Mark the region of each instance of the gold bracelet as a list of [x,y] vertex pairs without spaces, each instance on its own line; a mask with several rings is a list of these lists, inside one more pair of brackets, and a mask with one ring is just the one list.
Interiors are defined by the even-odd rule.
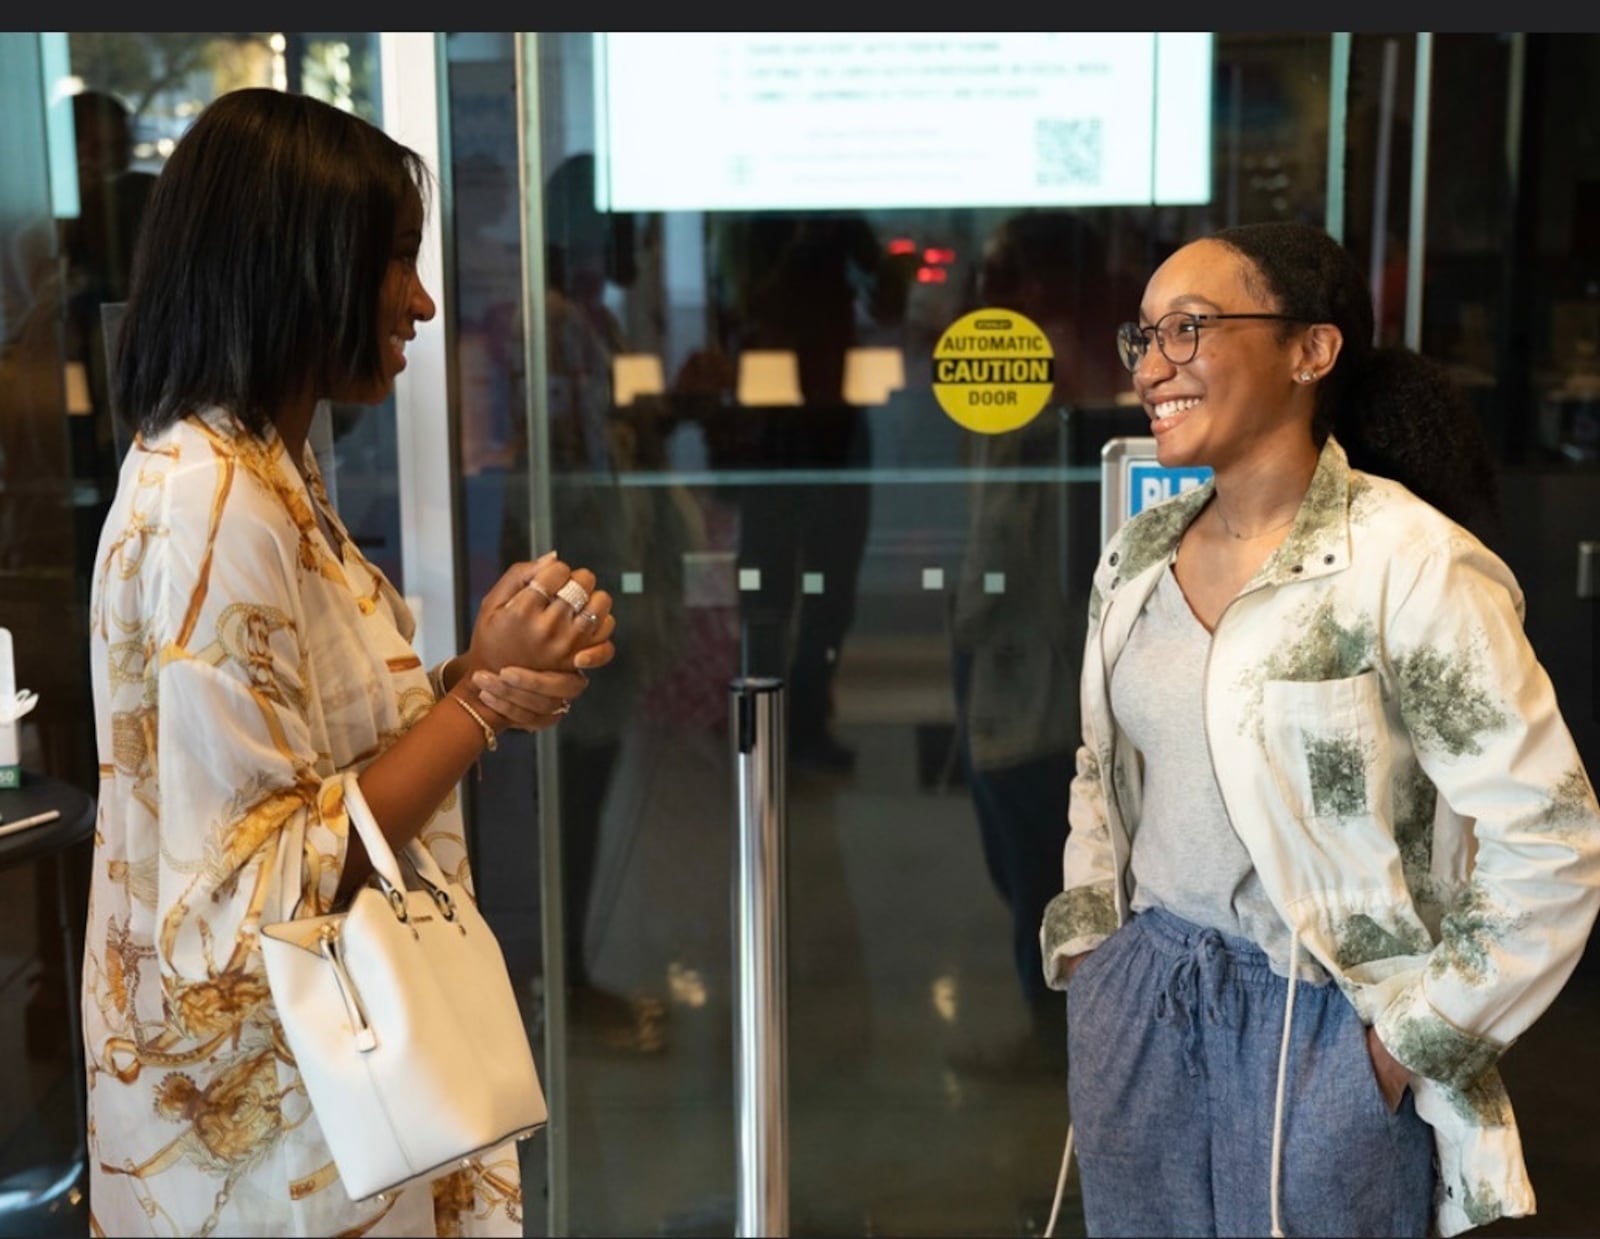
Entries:
[[446,682],[446,672],[450,666],[460,655],[452,655],[428,671],[430,686],[434,691],[436,697],[442,697],[448,694],[450,687]]
[[482,730],[486,746],[489,751],[495,751],[497,747],[497,737],[495,731],[479,712],[461,696],[451,693],[447,695],[458,704],[478,725]]

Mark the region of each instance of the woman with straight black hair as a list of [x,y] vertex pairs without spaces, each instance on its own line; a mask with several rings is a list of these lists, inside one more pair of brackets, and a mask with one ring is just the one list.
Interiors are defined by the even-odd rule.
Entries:
[[[91,669],[101,781],[83,987],[88,1075],[92,1227],[104,1234],[521,1234],[523,1205],[514,1146],[379,1199],[354,1203],[344,1191],[275,1013],[256,939],[273,874],[299,871],[299,916],[321,916],[345,902],[372,870],[350,821],[350,797],[362,799],[396,852],[419,837],[447,873],[470,883],[457,783],[505,727],[550,727],[613,655],[611,601],[586,568],[571,569],[553,554],[512,566],[483,600],[467,651],[427,671],[411,645],[415,622],[392,584],[359,551],[330,503],[306,436],[319,401],[381,403],[406,365],[405,347],[436,309],[416,270],[429,176],[419,157],[362,120],[304,96],[251,88],[216,99],[179,142],[153,189],[138,246],[115,376],[116,406],[136,430],[101,537],[92,597]],[[286,867],[279,850],[297,836],[305,842]]]
[[1442,368],[1407,350],[1376,350],[1366,282],[1346,251],[1321,229],[1276,222],[1230,228],[1182,247],[1157,269],[1117,343],[1167,466],[1210,466],[1212,481],[1137,515],[1108,541],[1095,574],[1082,683],[1083,740],[1072,785],[1063,882],[1040,927],[1047,980],[1067,993],[1069,1097],[1090,1235],[1450,1235],[1535,1208],[1515,1121],[1495,1061],[1553,1001],[1581,955],[1600,902],[1600,808],[1545,673],[1522,631],[1524,596],[1506,565],[1460,523],[1493,510],[1494,469],[1480,433]]

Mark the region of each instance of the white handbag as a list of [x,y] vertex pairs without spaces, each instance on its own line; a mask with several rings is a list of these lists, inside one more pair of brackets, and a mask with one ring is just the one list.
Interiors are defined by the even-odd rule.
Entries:
[[355,1201],[449,1170],[461,1160],[533,1132],[547,1121],[547,1109],[524,1026],[499,945],[468,892],[447,878],[419,840],[402,850],[420,886],[408,889],[394,855],[349,773],[345,774],[347,815],[373,863],[374,880],[357,891],[346,912],[291,920],[299,895],[300,838],[285,839],[275,892],[264,910],[260,941],[276,1012],[347,1194]]

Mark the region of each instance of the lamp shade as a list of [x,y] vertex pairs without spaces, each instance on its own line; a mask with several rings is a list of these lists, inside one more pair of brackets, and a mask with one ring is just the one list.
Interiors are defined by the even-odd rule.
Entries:
[[803,403],[799,382],[798,356],[791,350],[745,350],[740,355],[738,364],[737,397],[740,404],[747,406],[797,406]]
[[886,403],[893,391],[901,389],[905,386],[905,370],[903,353],[896,347],[859,347],[850,349],[846,352],[843,385],[845,402],[854,405],[876,405]]
[[630,405],[638,396],[657,395],[665,391],[662,359],[657,354],[618,354],[612,359],[614,403],[619,407]]

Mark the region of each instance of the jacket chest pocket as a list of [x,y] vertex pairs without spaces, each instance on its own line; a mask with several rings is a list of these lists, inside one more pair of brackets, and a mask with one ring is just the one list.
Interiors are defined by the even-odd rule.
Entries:
[[1263,741],[1285,799],[1300,819],[1350,823],[1364,819],[1386,820],[1391,756],[1386,740],[1385,717],[1377,672],[1367,671],[1353,677],[1322,681],[1270,681],[1265,684],[1263,700]]

